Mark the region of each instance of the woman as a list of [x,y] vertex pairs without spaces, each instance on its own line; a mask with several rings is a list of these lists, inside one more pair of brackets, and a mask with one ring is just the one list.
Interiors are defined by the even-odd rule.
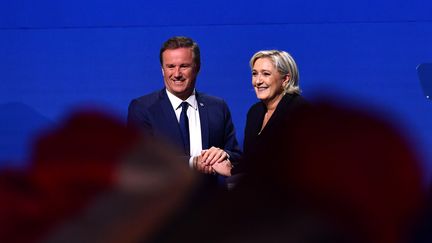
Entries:
[[[243,151],[245,157],[244,161],[250,161],[253,157],[252,152],[254,148],[259,146],[258,143],[266,143],[265,137],[282,122],[289,112],[307,104],[307,102],[300,96],[299,77],[297,66],[293,58],[286,51],[272,50],[263,50],[254,54],[250,61],[250,66],[252,70],[252,84],[256,93],[257,97],[260,101],[252,106],[248,112],[245,130]],[[216,163],[212,165],[214,170],[218,173],[227,176],[244,172],[246,164],[243,162],[231,169],[230,164]]]
[[308,104],[300,95],[299,80],[299,75],[296,63],[292,57],[286,51],[272,50],[263,50],[254,54],[250,61],[250,66],[252,70],[252,83],[257,97],[260,101],[252,106],[248,111],[244,139],[244,154],[247,156],[253,150],[257,143],[263,140],[267,133],[284,120],[288,113],[297,108]]

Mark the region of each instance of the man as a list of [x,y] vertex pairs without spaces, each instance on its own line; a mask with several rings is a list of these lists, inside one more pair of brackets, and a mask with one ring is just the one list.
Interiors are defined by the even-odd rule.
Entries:
[[223,175],[230,175],[230,169],[239,161],[240,152],[229,110],[226,104],[222,99],[197,92],[195,86],[197,75],[200,69],[200,51],[198,45],[191,39],[187,37],[172,37],[163,44],[160,53],[160,60],[165,88],[147,95],[132,100],[129,106],[128,117],[128,125],[141,127],[148,134],[164,138],[181,148],[184,156],[188,159],[190,167],[200,172],[211,175],[217,172]]

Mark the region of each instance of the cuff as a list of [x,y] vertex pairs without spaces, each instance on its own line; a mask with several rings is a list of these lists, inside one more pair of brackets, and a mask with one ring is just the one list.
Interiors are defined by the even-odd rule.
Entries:
[[189,167],[192,169],[194,169],[194,156],[191,156],[189,159]]

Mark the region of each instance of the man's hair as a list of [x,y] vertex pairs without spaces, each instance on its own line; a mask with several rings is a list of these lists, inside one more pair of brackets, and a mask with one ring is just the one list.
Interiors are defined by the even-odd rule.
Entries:
[[170,50],[174,49],[183,48],[191,48],[193,52],[193,58],[197,69],[197,73],[200,69],[200,50],[198,44],[190,38],[188,37],[178,36],[174,36],[176,37],[172,37],[165,42],[163,44],[160,50],[160,59],[161,67],[163,64],[163,60],[162,56],[164,51],[170,49]]

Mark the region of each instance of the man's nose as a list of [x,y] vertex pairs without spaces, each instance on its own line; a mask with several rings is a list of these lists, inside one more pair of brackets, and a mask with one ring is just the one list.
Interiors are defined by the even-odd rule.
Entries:
[[179,68],[175,68],[174,72],[174,76],[177,77],[181,77],[182,75],[181,69]]

